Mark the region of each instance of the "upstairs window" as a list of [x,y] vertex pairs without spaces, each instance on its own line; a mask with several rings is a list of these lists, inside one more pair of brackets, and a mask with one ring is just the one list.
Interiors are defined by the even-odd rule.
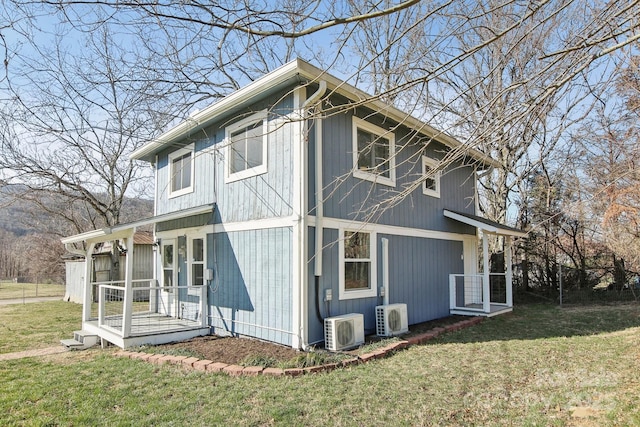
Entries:
[[169,184],[170,188],[169,197],[174,197],[188,193],[193,191],[194,172],[193,161],[193,144],[189,146],[169,154]]
[[441,172],[436,170],[438,165],[438,161],[429,157],[423,156],[422,159],[422,171],[424,179],[422,187],[423,189],[423,194],[430,196],[440,198],[440,184]]
[[354,177],[368,180],[390,186],[395,186],[395,141],[393,133],[356,117],[353,117],[353,141]]
[[226,131],[226,135],[228,147],[227,152],[227,182],[238,180],[261,174],[266,173],[267,169],[266,163],[267,151],[266,112],[260,112],[228,127]]

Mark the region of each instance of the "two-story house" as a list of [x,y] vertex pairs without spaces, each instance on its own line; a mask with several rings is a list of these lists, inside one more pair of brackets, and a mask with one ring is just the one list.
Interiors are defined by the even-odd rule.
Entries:
[[[522,232],[476,217],[476,171],[496,166],[491,159],[400,110],[386,104],[302,60],[294,60],[197,113],[132,154],[132,158],[155,166],[155,217],[135,222],[62,239],[69,249],[91,256],[93,244],[118,238],[125,248],[137,226],[155,225],[155,274],[144,283],[148,293],[139,299],[142,283],[134,283],[130,271],[119,283],[86,283],[82,330],[123,347],[143,343],[161,343],[208,333],[254,337],[301,349],[325,341],[325,319],[352,313],[359,313],[365,334],[376,332],[377,307],[396,303],[407,304],[400,323],[411,325],[451,314],[490,315],[511,310],[510,241]],[[478,237],[493,233],[506,236],[507,271],[501,275],[489,274],[486,238],[483,258],[478,257]],[[87,250],[72,249],[83,241]],[[98,288],[98,299],[90,294]]]

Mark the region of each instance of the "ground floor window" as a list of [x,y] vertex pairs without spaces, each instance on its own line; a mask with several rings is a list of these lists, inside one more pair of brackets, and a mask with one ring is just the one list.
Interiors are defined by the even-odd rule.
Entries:
[[204,284],[204,263],[205,255],[204,249],[205,245],[204,242],[204,238],[194,238],[191,242],[191,273],[192,271],[191,281],[192,285],[201,286]]
[[369,297],[375,297],[377,294],[376,279],[375,244],[376,240],[375,233],[360,231],[341,230],[340,243],[340,290],[339,288],[340,299],[349,299]]

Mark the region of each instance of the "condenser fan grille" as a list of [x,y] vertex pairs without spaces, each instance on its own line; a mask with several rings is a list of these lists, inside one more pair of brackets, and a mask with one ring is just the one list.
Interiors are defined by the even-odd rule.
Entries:
[[402,324],[401,315],[399,311],[394,309],[387,312],[387,320],[389,328],[392,332],[396,332],[400,330],[402,328]]
[[354,335],[353,324],[349,321],[345,321],[339,323],[337,327],[337,340],[340,346],[342,347],[350,345],[353,343]]

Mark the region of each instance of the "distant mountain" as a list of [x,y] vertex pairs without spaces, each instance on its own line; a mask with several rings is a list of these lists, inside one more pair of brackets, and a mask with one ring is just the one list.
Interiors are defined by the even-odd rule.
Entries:
[[[27,188],[23,186],[6,186],[0,186],[0,229],[18,236],[34,233],[47,232],[54,230],[59,233],[71,227],[64,223],[63,219],[56,215],[51,214],[43,210],[34,204],[19,197]],[[153,215],[153,201],[145,199],[127,198],[121,212],[122,222],[130,222]],[[48,206],[54,206],[61,202],[53,197],[45,202]],[[60,209],[67,209],[71,207],[66,205]],[[70,234],[76,233],[74,229]]]

